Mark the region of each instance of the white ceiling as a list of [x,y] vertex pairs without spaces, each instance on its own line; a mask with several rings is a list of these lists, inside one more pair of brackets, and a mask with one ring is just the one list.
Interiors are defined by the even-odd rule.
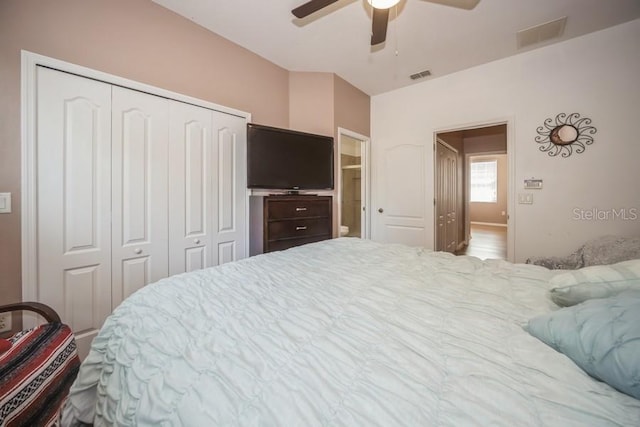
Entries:
[[[428,69],[432,71],[431,79],[461,70],[632,20],[640,17],[640,0],[483,0],[471,11],[437,4],[446,0],[402,0],[397,8],[398,17],[392,8],[386,43],[377,49],[370,47],[371,12],[366,0],[342,0],[302,21],[296,19],[290,11],[307,0],[152,0],[290,71],[334,72],[371,96],[412,84],[409,75]],[[520,50],[517,49],[516,31],[568,16],[564,36]]]

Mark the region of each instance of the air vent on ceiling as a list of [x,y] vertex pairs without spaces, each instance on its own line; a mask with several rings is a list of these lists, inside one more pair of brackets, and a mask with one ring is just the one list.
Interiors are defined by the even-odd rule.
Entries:
[[411,80],[415,80],[430,76],[431,75],[431,71],[429,70],[424,70],[424,71],[410,75]]
[[565,17],[532,27],[517,32],[517,44],[519,49],[548,40],[559,37],[563,34],[567,18],[565,15]]

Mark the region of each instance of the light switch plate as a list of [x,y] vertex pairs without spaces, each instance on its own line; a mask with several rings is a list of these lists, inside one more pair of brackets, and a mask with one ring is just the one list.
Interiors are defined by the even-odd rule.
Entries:
[[521,204],[533,204],[533,194],[531,193],[519,193],[518,196],[518,203]]
[[11,193],[0,193],[0,213],[11,213]]

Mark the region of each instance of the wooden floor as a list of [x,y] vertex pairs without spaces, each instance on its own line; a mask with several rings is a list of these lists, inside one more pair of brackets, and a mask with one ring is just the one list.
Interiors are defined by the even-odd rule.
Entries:
[[471,239],[469,245],[456,253],[458,255],[468,255],[477,257],[481,259],[506,259],[507,255],[507,228],[505,227],[471,224]]

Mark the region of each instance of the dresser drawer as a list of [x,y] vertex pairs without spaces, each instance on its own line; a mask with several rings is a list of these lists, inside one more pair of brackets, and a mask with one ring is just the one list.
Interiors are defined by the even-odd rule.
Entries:
[[321,218],[319,219],[302,219],[292,220],[272,221],[268,223],[268,240],[271,241],[290,238],[323,235],[331,235],[331,223],[329,218]]
[[331,213],[331,200],[323,199],[314,199],[309,197],[310,200],[303,199],[295,200],[281,200],[269,201],[268,212],[268,220],[313,217],[330,217]]

